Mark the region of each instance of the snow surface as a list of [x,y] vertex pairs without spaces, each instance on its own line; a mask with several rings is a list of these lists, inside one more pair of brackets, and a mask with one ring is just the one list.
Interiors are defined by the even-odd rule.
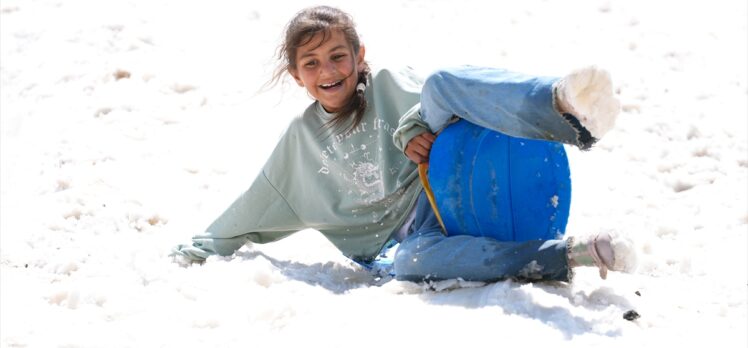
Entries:
[[[409,64],[423,71],[449,64],[491,65],[536,74],[560,76],[590,63],[610,70],[623,110],[616,126],[591,152],[569,149],[574,188],[568,235],[583,236],[603,230],[627,235],[638,243],[640,266],[635,274],[611,273],[604,282],[594,269],[578,269],[573,284],[470,283],[451,281],[427,285],[378,281],[348,261],[315,231],[304,231],[277,243],[243,248],[234,257],[209,259],[204,265],[182,267],[167,257],[170,248],[204,229],[252,181],[290,119],[311,101],[293,82],[261,92],[273,68],[273,54],[286,22],[310,1],[0,0],[0,272],[0,346],[7,347],[398,347],[498,346],[611,347],[748,346],[748,11],[745,1],[611,1],[607,0],[487,2],[478,0],[378,2],[328,1],[354,14],[372,65]],[[623,320],[623,313],[633,309],[642,316],[634,321]]]

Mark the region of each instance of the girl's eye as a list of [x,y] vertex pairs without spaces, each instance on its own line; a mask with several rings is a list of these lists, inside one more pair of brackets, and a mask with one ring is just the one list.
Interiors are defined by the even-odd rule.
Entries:
[[342,54],[340,54],[332,56],[332,60],[337,62],[338,61],[342,60],[343,56],[344,57],[346,56]]
[[314,68],[312,67],[316,66],[316,62],[315,60],[311,60],[305,63],[304,64],[305,67],[310,68]]

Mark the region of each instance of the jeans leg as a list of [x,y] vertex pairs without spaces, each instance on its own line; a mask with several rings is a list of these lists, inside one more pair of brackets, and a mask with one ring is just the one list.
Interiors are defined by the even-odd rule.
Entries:
[[514,279],[534,281],[543,280],[569,281],[572,273],[568,265],[566,240],[559,240],[512,242],[501,242],[491,238],[460,235],[448,237],[444,235],[425,195],[422,193],[417,203],[416,218],[412,227],[413,231],[399,246],[394,259],[396,279],[411,281],[436,280],[460,278],[471,281],[494,281],[504,279]]
[[587,148],[595,141],[573,115],[559,113],[556,109],[554,85],[558,78],[529,76],[501,69],[465,66],[439,70],[431,74],[425,81],[421,96],[421,118],[436,132],[445,127],[453,116],[457,116],[477,125],[515,137],[555,141]]

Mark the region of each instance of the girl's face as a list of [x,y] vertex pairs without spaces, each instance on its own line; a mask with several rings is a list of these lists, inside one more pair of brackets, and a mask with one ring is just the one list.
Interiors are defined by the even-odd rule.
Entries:
[[346,39],[342,31],[338,30],[332,30],[326,42],[319,45],[324,36],[320,33],[316,34],[307,44],[298,48],[295,62],[296,68],[289,68],[289,72],[300,86],[305,87],[310,95],[322,104],[325,110],[332,113],[339,111],[353,95],[358,81],[358,71],[364,68],[364,46],[360,46],[358,56],[353,52],[353,48]]

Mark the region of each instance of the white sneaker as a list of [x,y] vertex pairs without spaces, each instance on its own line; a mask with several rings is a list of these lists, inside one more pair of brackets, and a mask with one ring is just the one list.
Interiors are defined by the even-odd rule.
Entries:
[[627,239],[619,237],[612,238],[610,234],[604,232],[590,238],[585,242],[577,244],[571,246],[569,255],[569,259],[571,267],[584,266],[595,266],[599,268],[599,274],[602,279],[607,279],[607,270],[629,273],[635,271],[637,264],[637,257],[636,252],[631,241]]

